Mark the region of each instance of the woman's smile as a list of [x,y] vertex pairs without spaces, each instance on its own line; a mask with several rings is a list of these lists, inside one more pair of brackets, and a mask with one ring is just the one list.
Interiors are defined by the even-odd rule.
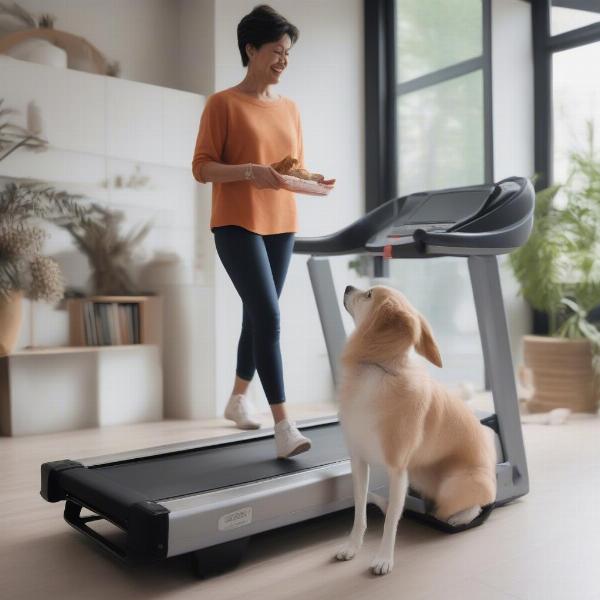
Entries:
[[285,69],[286,68],[285,64],[277,63],[271,66],[271,71],[273,71],[276,75],[276,77],[279,77]]

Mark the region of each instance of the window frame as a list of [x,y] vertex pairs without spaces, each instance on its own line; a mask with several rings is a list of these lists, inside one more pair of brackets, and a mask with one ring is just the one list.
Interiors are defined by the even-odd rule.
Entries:
[[554,184],[553,159],[554,152],[553,111],[553,82],[552,67],[553,57],[556,52],[571,49],[600,41],[600,22],[551,36],[551,9],[553,4],[558,7],[576,8],[579,3],[583,9],[588,4],[583,0],[531,0],[532,12],[532,29],[534,68],[534,161],[537,178],[535,187],[539,191]]
[[493,129],[491,27],[491,0],[482,0],[482,54],[478,57],[457,63],[400,84],[396,83],[396,42],[395,38],[396,22],[396,0],[364,0],[365,62],[365,143],[366,150],[365,171],[365,211],[369,212],[397,195],[397,161],[398,151],[396,105],[398,96],[428,87],[481,69],[483,85],[484,177],[483,183],[493,183]]

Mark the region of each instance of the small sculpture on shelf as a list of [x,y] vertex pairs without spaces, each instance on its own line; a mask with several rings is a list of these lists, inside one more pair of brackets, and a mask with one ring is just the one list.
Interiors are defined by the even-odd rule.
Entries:
[[41,136],[42,130],[42,122],[40,112],[38,106],[32,101],[28,104],[27,111],[27,127],[25,128],[14,124],[7,120],[7,115],[19,113],[17,110],[10,108],[3,108],[4,98],[0,98],[0,162],[6,158],[20,147],[37,152],[47,149],[48,141]]

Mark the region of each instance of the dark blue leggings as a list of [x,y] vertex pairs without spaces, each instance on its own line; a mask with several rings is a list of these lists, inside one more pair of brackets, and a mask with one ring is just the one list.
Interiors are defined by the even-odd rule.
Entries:
[[279,300],[292,254],[294,243],[294,232],[269,235],[261,235],[235,225],[214,227],[213,231],[217,252],[243,303],[243,317],[241,334],[238,346],[236,375],[242,379],[250,381],[257,370],[269,404],[285,402],[282,362],[280,347],[280,321]]

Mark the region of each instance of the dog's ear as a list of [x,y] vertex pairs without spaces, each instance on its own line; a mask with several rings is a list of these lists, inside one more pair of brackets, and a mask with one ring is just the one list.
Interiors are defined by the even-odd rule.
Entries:
[[420,337],[415,344],[415,350],[432,363],[438,367],[442,368],[442,361],[439,349],[434,339],[430,326],[422,315],[419,315],[420,329]]

